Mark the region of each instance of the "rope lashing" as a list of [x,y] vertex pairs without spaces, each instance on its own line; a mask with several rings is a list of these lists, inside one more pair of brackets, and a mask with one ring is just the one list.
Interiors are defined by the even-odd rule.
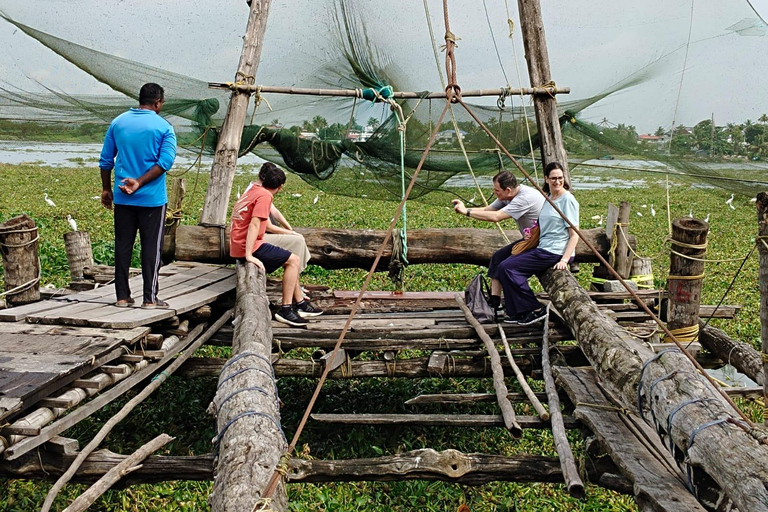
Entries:
[[[682,343],[689,343],[694,341],[698,338],[700,329],[698,323],[693,325],[670,330],[670,331],[675,338]],[[663,342],[667,343],[671,343],[673,339],[666,335],[665,335]]]
[[653,274],[640,274],[638,275],[634,275],[629,277],[629,279],[637,284],[638,288],[653,289],[655,285],[651,284],[645,284],[645,282],[650,281],[653,283],[654,278]]
[[265,418],[273,422],[285,441],[287,442],[287,440],[280,424],[272,415],[257,411],[245,411],[227,422],[221,432],[216,435],[213,440],[214,444],[214,453],[218,455],[219,451],[220,443],[230,426],[240,419],[247,417],[256,416]]
[[[273,395],[263,388],[258,386],[252,386],[236,390],[222,400],[220,404],[218,404],[217,409],[218,410],[231,399],[237,395],[243,392],[248,391],[254,391],[258,392],[262,394],[268,398],[272,398]],[[276,408],[279,410],[279,402],[275,395],[275,400],[274,400]]]
[[557,88],[556,84],[554,80],[551,80],[547,82],[538,86],[539,87],[545,90],[549,96],[553,99],[555,99],[555,95],[554,92],[555,92]]
[[690,276],[673,275],[669,275],[667,276],[667,280],[681,280],[686,281],[699,280],[704,278],[705,274],[703,272],[702,274]]
[[[647,367],[650,363],[654,362],[660,358],[663,354],[673,352],[681,352],[679,348],[675,347],[669,347],[658,352],[651,358],[644,362],[639,375],[638,381],[642,382],[644,372]],[[642,415],[642,408],[643,398],[642,387],[643,386],[639,385],[637,395],[637,409]]]
[[251,367],[246,367],[248,368],[243,368],[228,376],[218,384],[217,389],[218,389],[225,383],[237,376],[249,371],[256,371],[264,374],[268,376],[274,380],[274,376],[265,370],[259,368]]
[[667,420],[667,434],[669,438],[669,451],[674,454],[674,443],[672,439],[671,431],[672,427],[672,422],[675,415],[683,408],[688,405],[695,403],[703,403],[713,401],[716,399],[709,397],[701,397],[699,398],[693,399],[685,401],[673,409],[670,413]]
[[163,370],[152,378],[151,382],[158,380],[162,383],[166,381],[169,376],[169,374],[164,370]]
[[384,102],[393,98],[394,94],[394,89],[390,84],[379,88],[375,88],[357,89],[360,98],[373,102]]
[[613,235],[611,240],[611,244],[609,250],[609,258],[616,259],[616,251],[618,244],[618,237],[620,233],[623,235],[622,227],[628,227],[629,223],[625,223],[615,222],[613,229]]

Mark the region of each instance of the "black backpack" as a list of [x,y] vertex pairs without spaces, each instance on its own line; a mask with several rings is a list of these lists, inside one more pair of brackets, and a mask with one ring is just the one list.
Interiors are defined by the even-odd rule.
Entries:
[[490,288],[484,276],[480,273],[474,277],[465,291],[465,302],[474,317],[481,323],[494,323],[494,311],[490,304]]

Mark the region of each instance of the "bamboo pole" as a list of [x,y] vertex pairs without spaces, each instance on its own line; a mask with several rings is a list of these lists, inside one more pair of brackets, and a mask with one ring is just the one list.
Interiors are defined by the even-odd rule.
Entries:
[[550,415],[541,403],[526,381],[525,377],[520,370],[513,357],[511,351],[505,332],[501,324],[498,324],[498,328],[503,344],[506,356],[511,367],[523,391],[541,419],[547,422],[550,418]]
[[58,492],[73,476],[89,454],[94,451],[114,427],[123,419],[138,405],[152,393],[185,361],[191,357],[193,353],[209,339],[215,331],[228,321],[232,314],[232,310],[229,310],[201,336],[196,338],[204,328],[206,324],[199,324],[190,334],[191,339],[198,338],[163,371],[157,374],[146,388],[124,406],[118,413],[108,420],[94,438],[80,453],[71,466],[57,481],[48,492],[44,503],[41,512],[48,512]]
[[[220,131],[210,175],[209,184],[200,220],[200,225],[219,226],[223,227],[225,224],[230,195],[248,106],[251,94],[234,91],[230,100],[227,113]],[[259,63],[271,0],[253,0],[250,4],[250,13],[237,73],[235,80],[250,84],[254,83]]]
[[467,320],[475,329],[478,335],[483,342],[485,346],[490,358],[495,391],[506,427],[515,439],[522,438],[522,429],[516,420],[514,410],[508,398],[508,390],[504,382],[504,375],[499,354],[493,342],[482,326],[474,317],[460,294],[455,294],[455,300],[464,313]]
[[[559,398],[553,377],[549,357],[549,314],[544,321],[544,329],[542,340],[542,371],[546,389],[551,419],[551,428],[556,449],[559,458],[564,479],[569,493],[576,498],[582,498],[585,493],[584,485],[580,477],[571,448],[568,442],[561,411]],[[547,304],[547,314],[551,305]]]
[[[258,85],[228,82],[210,82],[207,87],[214,89],[224,89],[236,91],[241,93],[258,94],[267,93],[316,96],[345,97],[362,98],[362,89],[341,89],[307,88]],[[505,96],[541,95],[550,97],[553,95],[570,93],[570,87],[544,86],[546,87],[519,88],[477,89],[462,91],[462,97]],[[420,92],[396,91],[390,96],[395,99],[444,99],[448,96],[445,91],[439,91],[426,93]]]
[[135,452],[109,470],[106,474],[72,502],[63,512],[82,512],[92,505],[99,497],[124,476],[141,468],[139,463],[156,451],[167,444],[175,438],[163,433],[141,447]]
[[758,194],[756,203],[758,226],[759,277],[760,297],[760,311],[761,331],[762,349],[763,379],[764,425],[768,426],[768,382],[768,338],[768,193],[763,192]]

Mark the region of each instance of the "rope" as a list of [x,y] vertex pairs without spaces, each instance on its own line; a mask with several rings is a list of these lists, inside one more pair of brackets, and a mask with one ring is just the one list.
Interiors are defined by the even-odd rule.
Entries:
[[702,274],[690,276],[678,275],[669,275],[667,276],[667,280],[679,280],[688,281],[697,280],[704,279],[702,278],[706,276],[703,272]]
[[[670,329],[671,334],[676,338],[682,343],[688,343],[692,342],[698,338],[700,329],[698,323],[691,326],[682,327],[675,329]],[[671,343],[672,338],[665,334],[664,341],[666,343]]]

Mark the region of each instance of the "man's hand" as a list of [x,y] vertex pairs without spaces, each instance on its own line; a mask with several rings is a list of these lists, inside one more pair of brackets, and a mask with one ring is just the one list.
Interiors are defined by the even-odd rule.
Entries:
[[110,210],[112,209],[113,199],[113,194],[112,190],[104,189],[101,195],[101,204],[106,208]]
[[131,178],[126,178],[121,181],[121,184],[118,188],[123,192],[130,195],[140,188],[140,184],[138,180]]
[[452,200],[454,211],[462,215],[466,215],[467,209],[462,201],[458,199],[453,199],[455,200]]
[[246,261],[252,263],[262,270],[263,271],[265,271],[265,268],[262,262],[257,258],[251,254],[250,255],[246,255]]

